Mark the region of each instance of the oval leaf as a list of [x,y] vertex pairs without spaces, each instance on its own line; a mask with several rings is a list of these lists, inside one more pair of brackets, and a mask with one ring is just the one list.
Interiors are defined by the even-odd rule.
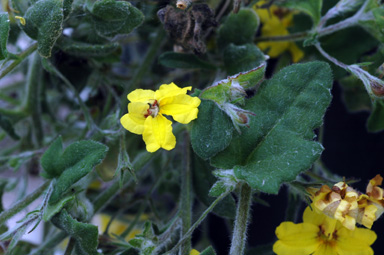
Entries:
[[8,55],[8,52],[6,46],[7,44],[10,27],[8,15],[8,13],[2,12],[0,14],[0,60],[1,60],[5,59]]

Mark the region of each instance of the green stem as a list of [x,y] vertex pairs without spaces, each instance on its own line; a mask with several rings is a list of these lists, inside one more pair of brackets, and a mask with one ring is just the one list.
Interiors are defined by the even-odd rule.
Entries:
[[37,49],[37,43],[36,43],[32,45],[23,52],[16,56],[19,57],[15,60],[8,66],[2,71],[0,73],[0,79],[2,78],[10,72],[27,57]]
[[75,245],[76,241],[73,237],[71,237],[68,244],[66,249],[64,255],[71,255],[72,252]]
[[[182,239],[191,227],[192,209],[192,201],[191,182],[192,182],[190,162],[190,151],[189,136],[187,132],[184,132],[184,138],[185,136],[184,145],[183,159],[184,165],[182,170],[181,181],[181,195],[180,210],[180,214],[182,222],[181,232],[180,234]],[[191,248],[191,237],[188,237],[181,246],[179,253],[181,255],[189,255]]]
[[47,250],[52,249],[64,240],[67,236],[67,235],[64,231],[58,233],[52,237],[48,239],[44,242],[38,246],[39,247],[28,254],[30,255],[39,255],[44,254]]
[[251,188],[248,184],[244,183],[241,185],[240,198],[238,204],[237,212],[232,240],[230,251],[229,255],[242,255],[244,252],[247,236],[247,230],[249,215],[251,204],[252,192]]
[[229,190],[218,197],[203,213],[199,218],[192,226],[179,242],[169,251],[164,254],[175,254],[175,253],[183,243],[189,239],[194,231],[201,223],[206,217],[222,199],[224,199],[230,192]]
[[32,193],[24,198],[24,199],[18,202],[11,208],[5,211],[0,214],[0,226],[2,225],[9,219],[22,210],[42,195],[42,194],[47,188],[50,185],[51,181],[46,181],[38,188]]
[[121,100],[121,112],[125,112],[127,107],[128,101],[127,96],[128,92],[132,91],[138,87],[140,82],[144,76],[147,72],[154,60],[158,51],[159,51],[163,43],[163,40],[165,36],[165,32],[163,28],[164,27],[159,27],[157,31],[156,36],[152,42],[139,68],[137,69],[130,82],[124,89]]
[[40,57],[36,52],[32,56],[30,65],[27,76],[27,96],[25,106],[25,111],[31,114],[34,133],[35,133],[36,140],[38,147],[41,147],[43,142],[43,131],[41,117],[41,104],[40,100],[41,90],[41,62]]

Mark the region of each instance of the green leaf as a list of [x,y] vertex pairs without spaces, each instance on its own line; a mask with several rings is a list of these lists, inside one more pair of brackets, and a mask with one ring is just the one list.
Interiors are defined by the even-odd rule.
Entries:
[[201,255],[216,255],[216,253],[212,246],[210,246],[204,250],[199,254]]
[[195,55],[193,54],[180,53],[172,52],[165,52],[159,56],[159,63],[164,66],[172,68],[191,69],[196,69],[200,68],[205,69],[217,69],[215,68],[217,67],[212,64],[201,59]]
[[15,140],[19,140],[20,138],[15,132],[15,131],[11,122],[9,118],[0,114],[0,126],[11,138]]
[[330,90],[332,83],[332,75],[328,64],[321,62],[312,62],[304,64],[296,64],[283,69],[269,80],[263,83],[255,96],[247,101],[244,108],[255,113],[256,117],[251,117],[250,128],[242,128],[242,135],[235,134],[230,146],[211,159],[211,164],[217,168],[228,169],[234,169],[236,177],[247,182],[253,188],[268,193],[276,194],[282,183],[294,180],[299,173],[309,168],[320,155],[323,149],[322,145],[312,140],[315,138],[313,130],[321,125],[323,115],[331,100]]
[[81,42],[77,42],[72,40],[68,38],[63,37],[56,43],[58,43],[58,47],[63,51],[67,53],[75,56],[84,57],[102,57],[107,56],[119,49],[120,49],[120,45],[119,43],[97,44],[90,44]]
[[237,14],[232,13],[228,15],[228,16],[222,25],[218,28],[218,42],[220,47],[224,47],[229,44],[232,43],[237,45],[241,45],[253,42],[256,33],[259,26],[259,19],[256,13],[253,9],[245,8],[240,10]]
[[373,108],[371,114],[368,119],[367,122],[367,128],[369,132],[379,132],[383,130],[384,130],[384,101],[382,100],[376,100],[373,104]]
[[7,58],[8,54],[7,48],[6,47],[8,39],[9,34],[10,26],[9,20],[8,13],[2,12],[0,14],[0,60]]
[[250,44],[242,45],[237,46],[233,44],[228,45],[223,52],[225,68],[228,75],[233,75],[242,72],[250,70],[259,66],[265,61],[265,57],[263,53],[254,44]]
[[64,16],[63,13],[63,0],[39,0],[27,10],[24,17],[26,21],[25,26],[21,26],[28,36],[38,41],[38,51],[40,55],[46,58],[50,57],[52,49],[56,41],[61,34],[63,29],[62,25]]
[[[382,4],[380,7],[376,1],[372,1],[371,5],[372,9],[366,14],[365,14],[367,18],[361,19],[358,21],[361,26],[382,43],[384,42],[384,7]],[[378,6],[375,8],[373,7]]]
[[[208,195],[208,194],[212,185],[216,182],[216,178],[212,175],[213,168],[205,161],[194,155],[193,164],[193,184],[194,192],[197,196],[198,200],[206,206],[208,206],[216,199]],[[217,215],[225,218],[234,219],[236,214],[236,204],[232,196],[228,195],[222,200],[214,207],[213,212]]]
[[60,176],[61,174],[65,169],[60,168],[56,165],[58,165],[58,161],[62,153],[62,138],[60,135],[58,138],[54,140],[50,146],[41,157],[41,163],[43,170],[41,174],[45,178],[49,179]]
[[322,2],[324,1],[320,0],[287,0],[282,3],[281,6],[294,9],[299,10],[307,14],[312,18],[315,27],[316,24],[317,25],[320,20],[321,16]]
[[74,1],[75,0],[63,0],[63,13],[64,17],[63,18],[64,20],[67,19],[69,15],[72,11],[72,5]]
[[95,225],[79,222],[71,217],[65,209],[60,212],[62,213],[57,215],[52,218],[52,223],[57,227],[61,229],[76,240],[75,249],[76,254],[88,255],[98,255],[97,249],[98,243],[98,229]]
[[62,210],[66,204],[74,199],[75,199],[75,195],[69,195],[60,199],[57,203],[53,204],[48,204],[44,210],[43,216],[43,220],[46,222],[47,222],[52,219],[51,218]]
[[196,154],[202,158],[207,159],[215,155],[219,152],[225,149],[229,144],[232,138],[233,128],[232,122],[230,118],[213,102],[208,100],[202,100],[202,101],[199,107],[199,111],[198,118],[193,122],[192,126],[191,135],[191,139],[192,147]]
[[62,144],[61,139],[59,136],[44,154],[42,158],[42,164],[44,171],[44,176],[48,178],[57,177],[57,182],[55,185],[49,201],[50,205],[57,203],[63,195],[75,183],[92,171],[93,167],[99,164],[104,158],[108,149],[105,145],[91,140],[76,142],[67,147],[63,153],[60,152],[62,151],[61,144]]
[[113,37],[119,34],[129,34],[134,28],[138,26],[142,23],[144,19],[144,15],[140,10],[133,6],[128,2],[123,1],[107,0],[100,0],[95,3],[91,4],[87,4],[87,6],[92,15],[92,19],[94,27],[97,32],[100,36],[107,37]]
[[366,90],[362,82],[356,77],[351,75],[339,80],[339,84],[340,84],[343,90],[343,95],[342,93],[344,103],[348,110],[352,112],[367,110],[369,110],[372,108],[371,104],[371,99]]

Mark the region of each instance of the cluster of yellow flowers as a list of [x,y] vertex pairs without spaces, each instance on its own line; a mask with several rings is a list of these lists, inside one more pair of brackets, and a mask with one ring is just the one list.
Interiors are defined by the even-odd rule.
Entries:
[[369,229],[360,228],[356,227],[356,222],[370,229],[374,221],[380,217],[384,210],[384,190],[378,186],[382,184],[383,179],[379,174],[369,181],[365,195],[350,187],[344,182],[337,183],[331,188],[325,184],[319,189],[312,188],[308,190],[312,197],[312,202],[311,207],[307,207],[303,216],[303,223],[295,224],[291,222],[283,222],[276,228],[276,234],[279,240],[273,245],[273,251],[279,255],[289,255],[293,254],[302,255],[345,255],[350,254],[369,255],[373,255],[373,251],[370,246],[376,240],[376,236],[375,232]]

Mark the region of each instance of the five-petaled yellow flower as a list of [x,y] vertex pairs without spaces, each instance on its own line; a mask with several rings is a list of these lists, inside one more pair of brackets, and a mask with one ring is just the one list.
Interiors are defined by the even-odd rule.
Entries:
[[[262,36],[283,36],[289,34],[287,28],[292,25],[293,13],[286,9],[273,5],[268,8],[259,8],[263,5],[267,3],[267,1],[259,1],[254,7],[255,10],[259,17],[262,24],[261,33]],[[299,49],[295,43],[291,41],[280,41],[278,42],[268,41],[266,42],[261,42],[256,45],[262,50],[268,50],[268,55],[273,58],[275,58],[279,56],[286,51],[289,51],[292,57],[293,62],[298,62],[304,55],[303,51]]]
[[197,118],[198,108],[201,102],[199,98],[190,96],[185,94],[193,87],[180,88],[173,83],[161,85],[158,91],[138,89],[127,95],[128,99],[131,103],[128,104],[128,114],[125,114],[120,120],[124,128],[133,133],[143,135],[143,139],[146,144],[147,151],[154,152],[161,148],[166,150],[170,150],[174,148],[176,143],[176,139],[172,131],[172,121],[168,120],[164,115],[171,115],[175,121],[183,124],[187,124],[191,121]]
[[307,206],[303,216],[303,223],[295,224],[292,222],[283,222],[276,229],[276,234],[279,240],[273,245],[273,251],[278,255],[374,255],[371,246],[377,237],[374,231],[362,228],[357,228],[350,230],[346,228],[337,220],[329,217],[322,213],[318,213]]

